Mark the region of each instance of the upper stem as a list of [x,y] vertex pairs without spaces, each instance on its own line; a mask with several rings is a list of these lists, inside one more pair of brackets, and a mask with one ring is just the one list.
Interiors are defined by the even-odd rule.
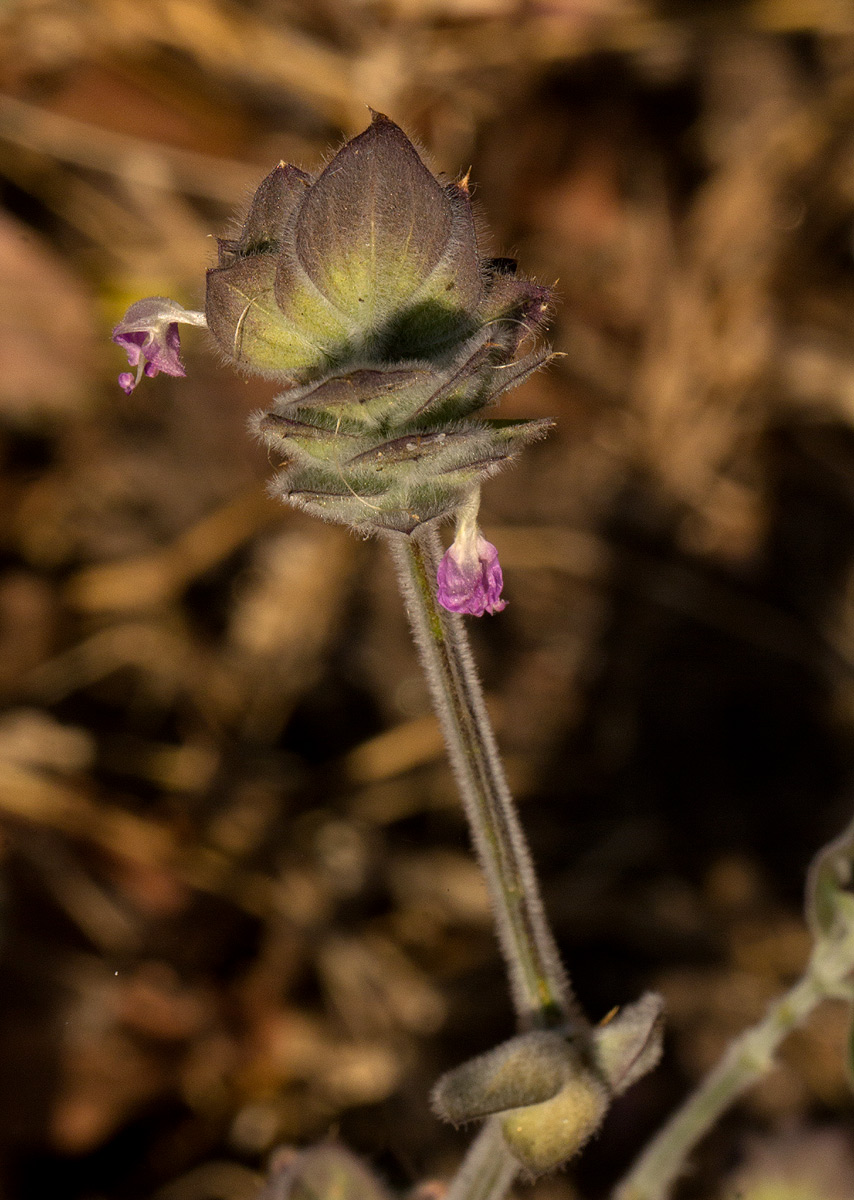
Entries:
[[573,1007],[569,987],[545,915],[525,839],[513,804],[474,667],[462,618],[441,608],[436,599],[436,575],[439,548],[438,535],[430,529],[417,536],[393,535],[389,538],[416,643],[421,656],[480,860],[486,877],[521,1029],[555,1027],[571,1017],[583,1020]]

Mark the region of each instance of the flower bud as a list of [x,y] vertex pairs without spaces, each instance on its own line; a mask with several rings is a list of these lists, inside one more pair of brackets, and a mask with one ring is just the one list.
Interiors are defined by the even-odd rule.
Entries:
[[574,1156],[601,1125],[612,1099],[655,1066],[661,1053],[662,999],[650,992],[595,1028],[584,1027],[533,1031],[518,1036],[448,1072],[435,1084],[431,1105],[439,1116],[457,1125],[482,1117],[499,1116],[505,1143],[527,1172],[536,1175],[554,1169]]
[[572,1158],[598,1129],[605,1117],[610,1101],[608,1090],[595,1073],[579,1064],[576,1074],[569,1078],[555,1096],[539,1104],[520,1108],[503,1114],[501,1126],[507,1145],[524,1168],[533,1175],[538,1175],[558,1167]]
[[496,547],[478,533],[472,538],[457,538],[442,558],[438,571],[438,602],[449,611],[479,616],[498,613],[506,607],[506,602],[500,598],[503,585],[503,576]]
[[479,489],[476,489],[470,501],[459,509],[456,538],[439,563],[437,578],[439,603],[449,611],[479,616],[501,612],[507,603],[500,598],[504,580],[496,548],[481,535],[476,519],[479,503]]
[[844,832],[819,851],[810,865],[806,889],[806,917],[815,940],[854,941],[854,822]]
[[554,1168],[571,1158],[597,1129],[605,1115],[610,1099],[608,1087],[587,1058],[584,1038],[559,1031],[534,1031],[517,1037],[447,1073],[435,1087],[431,1101],[437,1114],[456,1124],[491,1115],[500,1115],[502,1132],[509,1148],[526,1170],[536,1175]]
[[[516,356],[523,337],[543,326],[549,302],[549,291],[518,276],[512,259],[480,259],[467,185],[439,181],[400,128],[376,112],[368,129],[344,145],[314,180],[294,166],[280,164],[260,184],[238,236],[219,240],[219,263],[207,273],[206,320],[214,340],[238,368],[280,380],[285,388],[270,410],[253,418],[254,431],[282,457],[272,493],[299,507],[362,532],[389,530],[406,533],[457,511],[480,483],[547,431],[552,422],[479,420],[476,414],[549,360],[547,347]],[[178,354],[176,305],[155,329],[116,327],[128,352],[145,360],[138,373],[183,373]],[[458,611],[499,611],[500,569],[486,542],[481,548],[482,595]],[[469,555],[464,565],[448,563],[447,597],[452,604],[461,586],[458,572],[472,570]],[[142,301],[157,308],[171,301]]]

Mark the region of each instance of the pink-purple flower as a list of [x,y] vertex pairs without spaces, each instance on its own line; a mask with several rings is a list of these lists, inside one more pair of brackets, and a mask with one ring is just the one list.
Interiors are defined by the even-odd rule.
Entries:
[[127,355],[129,365],[136,368],[136,372],[122,372],[118,378],[119,385],[129,395],[144,376],[155,377],[160,371],[173,376],[184,376],[185,372],[179,356],[180,346],[179,323],[203,326],[207,324],[204,313],[187,310],[175,302],[163,297],[150,297],[132,304],[113,331],[112,340],[123,347]]
[[506,602],[500,598],[503,585],[503,576],[496,547],[484,538],[475,524],[461,522],[455,540],[441,560],[437,574],[438,589],[437,596],[439,603],[449,611],[477,616],[498,613],[506,607]]

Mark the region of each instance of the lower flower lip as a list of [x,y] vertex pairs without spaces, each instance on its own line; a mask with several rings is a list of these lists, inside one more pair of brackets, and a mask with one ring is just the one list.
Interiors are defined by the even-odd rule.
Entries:
[[121,372],[118,385],[128,394],[137,386],[143,376],[154,377],[161,371],[174,377],[183,377],[186,373],[180,359],[180,343],[179,324],[206,325],[205,313],[187,310],[173,301],[162,297],[151,297],[131,305],[120,322],[112,330],[112,340],[124,349],[130,366],[137,368],[135,379],[130,372]]

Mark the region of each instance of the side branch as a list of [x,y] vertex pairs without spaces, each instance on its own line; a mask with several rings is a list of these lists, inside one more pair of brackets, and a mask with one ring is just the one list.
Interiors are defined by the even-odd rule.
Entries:
[[762,1020],[745,1031],[732,1042],[717,1065],[712,1069],[648,1145],[613,1194],[613,1200],[667,1200],[693,1149],[743,1093],[771,1070],[776,1060],[776,1053],[787,1036],[804,1022],[822,1000],[840,993],[838,962],[828,961],[827,947],[819,944],[803,977],[787,992],[771,1004]]

